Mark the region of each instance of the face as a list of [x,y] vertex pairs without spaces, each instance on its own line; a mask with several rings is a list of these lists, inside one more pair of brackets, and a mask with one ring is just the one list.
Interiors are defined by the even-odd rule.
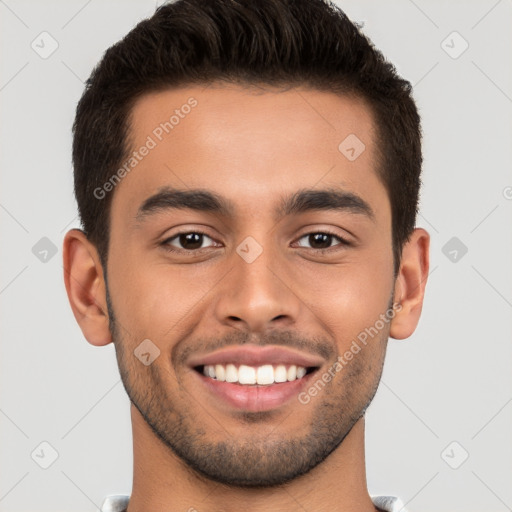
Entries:
[[[279,485],[317,466],[340,444],[372,400],[380,379],[389,331],[389,314],[394,288],[390,205],[386,191],[376,172],[377,151],[373,121],[368,107],[360,100],[308,89],[279,90],[217,85],[160,92],[142,97],[134,106],[131,127],[132,149],[139,153],[113,192],[108,266],[107,270],[109,319],[122,379],[131,401],[160,440],[193,469],[215,481],[240,486]],[[345,355],[355,343],[360,347],[351,359]]]

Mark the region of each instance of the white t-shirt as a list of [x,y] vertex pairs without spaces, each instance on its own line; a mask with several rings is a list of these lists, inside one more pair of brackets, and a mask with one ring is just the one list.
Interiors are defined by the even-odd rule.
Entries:
[[[407,512],[404,507],[402,502],[398,497],[390,496],[371,496],[373,504],[383,512]],[[129,500],[129,496],[125,495],[110,495],[105,498],[101,508],[100,512],[126,512]]]

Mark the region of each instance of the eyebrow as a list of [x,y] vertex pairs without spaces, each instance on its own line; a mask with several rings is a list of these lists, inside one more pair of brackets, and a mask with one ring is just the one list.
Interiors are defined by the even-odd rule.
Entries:
[[[147,198],[141,205],[135,217],[136,222],[142,222],[147,218],[163,211],[188,209],[201,212],[209,212],[226,217],[233,216],[236,209],[234,204],[229,200],[218,194],[207,190],[200,189],[186,190],[163,187],[155,194]],[[316,210],[332,211],[345,211],[353,214],[362,215],[375,222],[375,214],[370,205],[357,194],[336,188],[327,189],[302,189],[285,198],[283,198],[274,213],[276,220],[289,215],[298,214]]]

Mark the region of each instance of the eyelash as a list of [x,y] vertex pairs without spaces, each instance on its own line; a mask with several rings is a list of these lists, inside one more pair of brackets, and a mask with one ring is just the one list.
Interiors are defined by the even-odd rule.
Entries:
[[[192,250],[181,249],[177,249],[169,245],[170,242],[176,239],[181,235],[192,234],[201,235],[216,241],[206,233],[201,231],[182,231],[164,240],[160,245],[167,251],[173,253],[185,254],[193,256],[197,254],[201,251],[210,249],[210,247],[206,247]],[[335,247],[342,246],[351,246],[351,243],[338,235],[328,230],[323,230],[321,231],[314,231],[303,234],[298,240],[300,240],[305,237],[315,234],[322,234],[331,236],[341,242],[337,245],[329,248],[317,249],[312,248],[310,249],[321,254],[332,251]]]

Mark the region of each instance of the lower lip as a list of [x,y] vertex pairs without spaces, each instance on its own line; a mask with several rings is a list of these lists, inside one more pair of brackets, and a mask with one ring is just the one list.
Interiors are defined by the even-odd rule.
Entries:
[[194,372],[204,384],[208,390],[225,402],[235,408],[247,411],[256,412],[272,410],[281,406],[300,393],[303,388],[305,388],[311,378],[317,371],[317,370],[307,374],[300,379],[282,383],[277,383],[270,385],[243,385],[221,381],[207,377],[194,370]]

